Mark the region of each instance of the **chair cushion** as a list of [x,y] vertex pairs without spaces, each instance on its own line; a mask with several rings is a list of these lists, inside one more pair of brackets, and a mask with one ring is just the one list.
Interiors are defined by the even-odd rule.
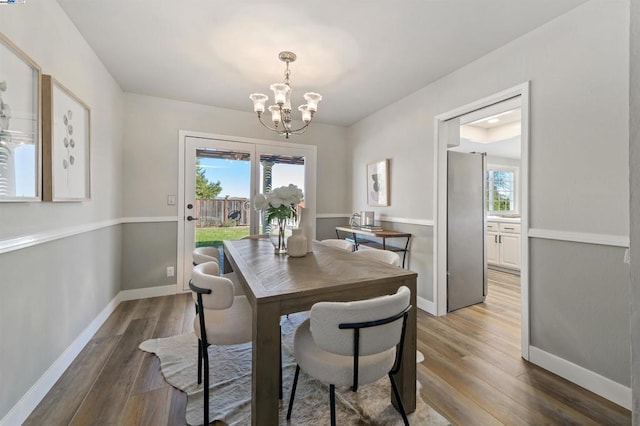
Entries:
[[[236,296],[232,304],[228,309],[216,310],[205,309],[204,313],[206,333],[208,343],[215,345],[230,345],[248,342],[252,340],[252,310],[246,296]],[[200,322],[197,314],[194,320],[194,333],[201,339]]]
[[207,262],[193,267],[192,276],[192,281],[195,286],[205,289],[213,290],[210,294],[202,294],[202,302],[205,309],[227,309],[232,305],[234,296],[234,287],[232,281],[226,278],[219,276],[219,270],[218,265],[214,262]]
[[[392,317],[401,312],[410,305],[410,290],[402,285],[395,294],[365,300],[348,302],[319,302],[313,305],[310,312],[311,330],[314,341],[319,347],[327,351],[341,355],[348,356],[353,355],[353,329],[339,329],[339,324],[366,322]],[[402,317],[393,322],[383,325],[360,329],[360,355],[368,355],[385,351],[397,345],[400,341],[402,330]]]
[[[353,356],[340,355],[325,351],[315,344],[310,331],[310,320],[308,319],[297,328],[294,339],[294,354],[297,362],[304,371],[313,377],[325,383],[341,386],[351,386],[353,381]],[[359,357],[359,368],[358,381],[359,385],[374,382],[387,374],[391,369],[395,360],[395,347],[377,354]]]
[[216,247],[199,247],[194,249],[192,253],[193,262],[197,265],[203,263],[207,262],[214,261],[219,264],[220,252]]

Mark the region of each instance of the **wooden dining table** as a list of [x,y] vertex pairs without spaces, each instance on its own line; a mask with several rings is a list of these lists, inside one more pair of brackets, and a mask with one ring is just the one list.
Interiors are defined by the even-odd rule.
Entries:
[[[252,380],[252,425],[277,425],[279,420],[280,316],[309,310],[313,304],[322,301],[355,301],[395,293],[400,286],[407,286],[411,291],[411,309],[407,323],[404,351],[400,370],[395,377],[407,413],[414,412],[416,403],[416,273],[377,261],[355,256],[350,252],[313,242],[313,252],[299,258],[274,254],[274,248],[268,239],[245,239],[224,242],[225,271],[232,269],[242,284],[253,311]],[[398,406],[390,390],[391,403]]]

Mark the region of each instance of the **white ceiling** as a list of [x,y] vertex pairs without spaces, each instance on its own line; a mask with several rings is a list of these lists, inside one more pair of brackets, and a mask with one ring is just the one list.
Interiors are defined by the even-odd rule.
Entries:
[[57,0],[124,91],[252,112],[250,93],[261,92],[271,96],[268,87],[271,83],[283,81],[284,64],[276,57],[281,50],[293,50],[299,57],[291,66],[294,109],[302,102],[302,93],[309,91],[320,92],[324,96],[315,119],[326,124],[349,125],[574,8],[586,0],[333,0],[315,1],[143,0]]

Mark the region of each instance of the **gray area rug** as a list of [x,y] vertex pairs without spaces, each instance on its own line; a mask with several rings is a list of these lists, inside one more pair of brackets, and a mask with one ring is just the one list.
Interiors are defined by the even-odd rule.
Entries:
[[[218,420],[230,425],[249,425],[251,413],[251,343],[238,345],[209,347],[210,367],[210,421]],[[158,355],[166,382],[188,394],[186,421],[190,426],[203,424],[203,385],[197,385],[197,337],[191,333],[165,338],[148,340],[140,344],[139,349]],[[292,356],[292,341],[295,328],[306,318],[306,314],[296,314],[282,319],[283,344],[283,384],[284,398],[280,405],[280,425],[302,425],[329,424],[329,393],[328,386],[310,377],[302,371],[299,378],[291,421],[286,421],[287,406],[296,363]],[[402,425],[401,417],[390,403],[390,383],[386,376],[377,382],[360,387],[355,394],[347,388],[336,388],[337,423],[341,425]],[[448,425],[449,423],[418,396],[416,411],[409,416],[411,425]]]

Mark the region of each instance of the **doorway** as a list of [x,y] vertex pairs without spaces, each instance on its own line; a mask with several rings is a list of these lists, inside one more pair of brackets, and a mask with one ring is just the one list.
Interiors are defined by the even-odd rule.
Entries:
[[[253,208],[254,197],[259,193],[265,193],[276,187],[294,184],[303,189],[305,214],[311,218],[310,223],[315,225],[316,169],[316,147],[253,139],[185,132],[179,132],[179,174],[180,178],[178,196],[178,264],[177,273],[179,286],[184,292],[189,290],[188,284],[192,263],[191,253],[195,247],[207,246],[216,247],[220,254],[221,265],[223,265],[223,241],[237,239],[266,232],[262,213]],[[315,235],[315,226],[312,231]]]
[[[449,170],[447,160],[449,151],[474,152],[486,153],[486,166],[483,178],[484,194],[484,225],[482,235],[483,256],[489,260],[489,285],[499,277],[508,278],[503,272],[514,273],[519,263],[520,275],[521,356],[527,360],[529,356],[528,265],[528,246],[527,241],[528,219],[528,113],[528,95],[529,85],[526,83],[436,117],[436,190],[434,242],[435,263],[434,282],[434,301],[436,305],[436,315],[446,315],[448,308],[448,285],[449,267],[448,219],[449,213],[448,194]],[[508,126],[494,131],[488,130],[501,121],[508,122],[508,114],[518,114],[519,134],[517,138],[518,149],[521,154],[519,159],[505,160],[501,156],[489,153],[497,144],[488,149],[489,145],[497,140],[513,139],[511,145],[515,144],[514,139],[503,132]],[[481,140],[480,136],[493,133],[493,140]],[[504,263],[501,268],[497,261],[502,252]],[[505,151],[512,148],[501,146]],[[486,271],[487,263],[482,263]],[[488,228],[495,226],[495,230]]]

